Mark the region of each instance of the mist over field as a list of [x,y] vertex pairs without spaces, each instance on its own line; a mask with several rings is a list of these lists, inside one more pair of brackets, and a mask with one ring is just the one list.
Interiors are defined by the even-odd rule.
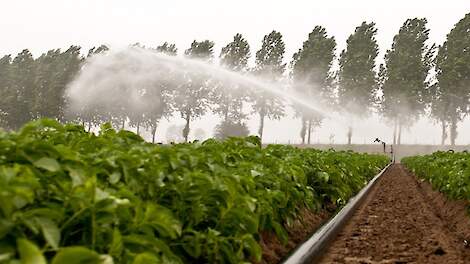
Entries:
[[[377,137],[391,143],[416,144],[470,144],[470,125],[466,116],[468,109],[468,85],[466,80],[447,80],[444,62],[439,62],[439,51],[444,57],[444,46],[451,30],[458,36],[456,25],[470,7],[465,1],[458,1],[448,6],[438,8],[432,3],[421,1],[384,7],[365,1],[353,5],[347,1],[326,3],[298,3],[299,6],[270,2],[270,14],[260,14],[264,4],[241,1],[237,6],[228,8],[219,2],[203,1],[207,9],[201,9],[193,3],[185,3],[187,9],[180,10],[178,1],[157,5],[149,1],[134,5],[118,2],[101,1],[89,9],[90,1],[83,1],[72,8],[60,1],[51,1],[38,6],[35,2],[17,1],[9,5],[12,11],[29,7],[22,15],[29,21],[37,20],[37,14],[29,11],[36,8],[60,10],[24,28],[11,17],[14,12],[7,13],[2,19],[12,38],[0,48],[1,54],[13,54],[2,58],[4,85],[1,113],[3,127],[15,129],[28,120],[40,117],[55,117],[61,120],[76,120],[96,131],[102,122],[112,122],[116,128],[131,129],[150,141],[168,142],[172,139],[187,140],[210,138],[219,129],[245,134],[262,135],[264,142],[281,143],[370,144]],[[72,32],[66,27],[76,25],[73,19],[80,10],[87,10],[87,20]],[[400,45],[421,56],[421,62],[400,58]],[[192,89],[193,78],[214,90],[201,89],[198,94],[184,93]],[[12,85],[16,83],[24,89],[15,100]],[[63,20],[53,31],[46,31],[57,19]],[[422,36],[413,40],[406,35],[422,31]],[[206,93],[190,105],[188,100],[202,93]],[[107,20],[102,18],[104,9],[109,9]],[[31,76],[30,81],[13,76]],[[272,90],[263,96],[259,90]],[[54,87],[42,92],[40,87]],[[160,15],[155,17],[150,11],[154,10]],[[445,75],[439,82],[439,71]],[[50,37],[33,38],[39,34]],[[15,56],[23,47],[28,49]],[[191,8],[200,12],[188,12]],[[325,12],[311,12],[320,9]]]

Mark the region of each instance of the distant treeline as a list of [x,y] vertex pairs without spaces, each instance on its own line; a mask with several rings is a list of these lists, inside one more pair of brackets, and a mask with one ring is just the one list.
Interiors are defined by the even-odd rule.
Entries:
[[[339,59],[335,57],[336,43],[335,38],[329,35],[324,27],[316,26],[288,65],[284,62],[285,45],[281,33],[274,31],[264,36],[261,48],[255,53],[255,67],[249,67],[248,61],[251,56],[250,46],[241,34],[236,34],[233,40],[220,50],[219,63],[230,70],[262,76],[272,81],[291,78],[297,93],[302,95],[305,100],[320,101],[339,112],[344,111],[352,112],[365,118],[375,111],[394,124],[394,144],[400,144],[402,128],[412,126],[422,115],[427,115],[441,124],[443,145],[450,132],[450,142],[453,146],[457,137],[457,125],[470,111],[470,14],[466,14],[448,34],[445,42],[439,46],[428,42],[429,32],[426,19],[407,19],[393,39],[392,47],[385,52],[384,64],[376,65],[379,48],[376,39],[377,29],[375,23],[362,22],[347,39],[347,46],[340,54]],[[51,50],[35,59],[29,50],[24,50],[15,57],[7,55],[0,59],[0,128],[17,129],[29,120],[45,117],[66,121],[67,98],[64,93],[66,86],[82,68],[87,57],[109,51],[105,45],[89,50],[85,57],[78,46],[72,46],[65,51],[59,49]],[[220,91],[218,86],[202,80],[199,84],[192,83],[182,92],[167,86],[158,96],[161,107],[155,108],[152,113],[139,114],[133,113],[102,113],[91,111],[86,115],[79,115],[72,118],[90,127],[111,121],[118,129],[127,124],[138,129],[142,127],[150,130],[155,138],[156,128],[160,119],[178,113],[187,121],[182,135],[187,141],[190,129],[190,122],[210,111],[221,116],[223,121],[217,128],[218,137],[247,133],[245,122],[250,114],[256,114],[260,116],[259,135],[263,135],[264,119],[281,119],[285,114],[286,101],[261,91],[257,96],[249,96],[245,93]],[[313,129],[321,125],[323,117],[305,108],[294,106],[296,116],[302,120],[300,135],[303,143],[310,142]],[[195,40],[183,55],[188,57],[211,61],[214,56],[214,43],[208,40],[200,41]],[[165,43],[154,50],[172,55],[177,55],[176,45]],[[333,70],[332,66],[336,59],[340,60],[338,70]],[[243,111],[247,103],[253,110],[249,113]],[[347,133],[350,144],[353,132],[351,127]]]

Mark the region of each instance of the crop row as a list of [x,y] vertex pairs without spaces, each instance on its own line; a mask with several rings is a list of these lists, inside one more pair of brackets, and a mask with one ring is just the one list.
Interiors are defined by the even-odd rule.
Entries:
[[330,203],[340,206],[365,185],[388,161],[385,156],[297,148],[280,145],[261,146],[258,137],[232,138],[222,142],[211,140],[186,144],[156,145],[144,142],[139,136],[127,131],[116,132],[108,125],[103,126],[99,135],[85,132],[81,125],[63,125],[51,120],[39,120],[27,124],[17,133],[0,132],[0,263],[15,263],[18,259],[25,263],[158,263],[239,263],[261,261],[262,252],[258,242],[260,231],[274,232],[281,241],[287,241],[286,226],[290,224],[301,209],[318,210]]
[[449,198],[466,200],[470,201],[470,154],[466,152],[444,152],[440,151],[429,155],[409,157],[402,159],[402,163],[404,164],[419,177],[423,178],[431,183],[433,187],[451,197]]

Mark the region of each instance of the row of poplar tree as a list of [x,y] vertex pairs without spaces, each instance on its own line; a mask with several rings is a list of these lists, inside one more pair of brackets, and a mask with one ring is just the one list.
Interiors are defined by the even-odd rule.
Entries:
[[[250,46],[241,34],[236,34],[231,42],[221,49],[219,63],[230,70],[259,75],[274,81],[291,78],[297,93],[302,95],[305,100],[321,101],[341,111],[354,112],[365,118],[375,111],[392,122],[394,129],[393,142],[400,145],[402,129],[411,125],[424,115],[428,115],[442,126],[442,144],[444,144],[450,131],[450,142],[453,146],[457,137],[457,125],[470,111],[470,14],[466,14],[448,34],[445,42],[439,46],[428,44],[429,32],[426,19],[407,19],[394,37],[392,47],[386,51],[383,64],[377,66],[378,46],[376,39],[377,29],[374,23],[362,22],[348,38],[346,48],[340,53],[338,70],[333,70],[336,46],[335,38],[329,35],[324,27],[316,26],[288,65],[284,61],[285,46],[281,33],[274,31],[263,37],[261,48],[255,53],[255,67],[249,67],[248,62],[251,55]],[[49,117],[64,121],[67,99],[64,94],[66,86],[77,74],[88,56],[107,51],[107,46],[93,47],[85,58],[80,52],[80,47],[72,46],[64,52],[59,49],[51,50],[35,59],[29,50],[24,50],[15,57],[8,55],[0,59],[0,126],[11,129],[17,129],[27,121],[43,117]],[[158,108],[157,119],[147,122],[133,121],[133,115],[129,115],[123,120],[138,128],[143,125],[151,130],[154,138],[159,119],[179,112],[187,122],[182,134],[187,141],[191,121],[211,111],[223,117],[218,129],[242,130],[248,115],[243,112],[245,103],[249,102],[254,113],[260,117],[259,134],[262,138],[265,118],[279,119],[285,115],[286,102],[277,97],[262,92],[250,99],[246,93],[227,92],[201,93],[204,89],[211,89],[202,85],[184,91],[185,95],[191,97],[195,104],[187,106],[187,101],[164,99],[168,107]],[[314,128],[320,126],[323,117],[305,108],[295,106],[296,116],[302,120],[300,135],[303,143],[309,143]],[[210,61],[214,56],[214,43],[208,40],[194,41],[189,49],[185,50],[184,56]],[[176,56],[177,50],[174,44],[165,43],[155,50]],[[96,116],[82,117],[78,120],[91,126],[105,121]],[[350,144],[353,132],[351,127],[347,133]],[[215,98],[196,98],[202,94],[210,95]]]

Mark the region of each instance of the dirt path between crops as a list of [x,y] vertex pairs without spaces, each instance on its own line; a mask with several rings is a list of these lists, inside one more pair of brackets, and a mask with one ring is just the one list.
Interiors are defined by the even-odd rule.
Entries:
[[[465,213],[465,205],[456,205],[445,202],[437,203],[445,199],[442,195],[432,190],[427,183],[422,183],[404,169],[402,165],[396,164],[389,168],[375,186],[371,193],[328,249],[319,263],[470,263],[470,247],[465,241],[470,234],[470,219]],[[453,210],[449,210],[448,206],[453,206]],[[450,212],[454,212],[454,216],[450,217]]]

